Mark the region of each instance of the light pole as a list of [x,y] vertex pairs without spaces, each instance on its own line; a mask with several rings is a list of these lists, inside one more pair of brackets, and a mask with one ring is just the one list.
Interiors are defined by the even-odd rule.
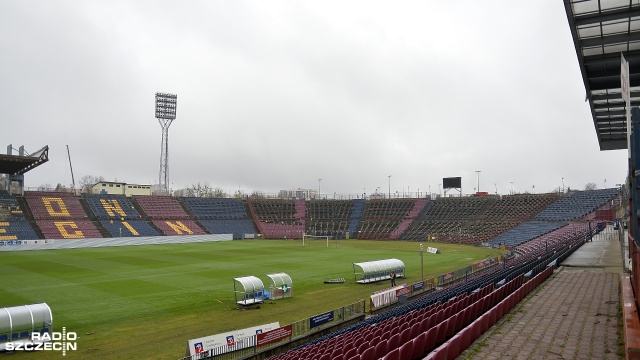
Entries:
[[322,178],[318,178],[318,198],[322,197],[321,196],[320,193],[321,195],[321,184]]
[[606,189],[606,177],[604,180],[604,189]]
[[391,198],[390,183],[391,175],[388,175],[388,189],[389,199]]
[[511,186],[511,192],[510,190],[512,196],[513,194],[513,183],[515,182],[512,181],[510,182]]
[[563,176],[562,178],[562,193],[564,193],[565,189],[564,180]]
[[421,242],[420,246],[420,250],[421,264],[421,269],[422,281],[424,281],[424,272],[423,255],[423,245]]
[[480,192],[479,182],[479,178],[481,171],[475,171],[477,174],[477,191]]

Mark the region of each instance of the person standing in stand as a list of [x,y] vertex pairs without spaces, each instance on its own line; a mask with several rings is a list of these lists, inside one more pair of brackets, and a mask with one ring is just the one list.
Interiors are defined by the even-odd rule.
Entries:
[[395,272],[392,271],[390,274],[391,281],[391,285],[392,287],[396,286],[396,282],[395,281],[396,277]]

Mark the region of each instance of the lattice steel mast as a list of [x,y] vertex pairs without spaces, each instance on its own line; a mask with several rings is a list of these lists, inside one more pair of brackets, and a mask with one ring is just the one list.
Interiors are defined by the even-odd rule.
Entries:
[[163,194],[169,194],[169,165],[168,161],[169,157],[169,145],[168,138],[169,128],[172,122],[176,118],[177,94],[157,93],[155,95],[156,100],[155,115],[162,129],[161,152],[160,160],[159,183],[159,192]]

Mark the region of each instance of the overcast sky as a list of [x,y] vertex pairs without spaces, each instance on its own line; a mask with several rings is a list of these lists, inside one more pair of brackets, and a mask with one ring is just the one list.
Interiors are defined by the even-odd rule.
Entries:
[[50,161],[25,175],[26,188],[71,183],[66,144],[69,148],[76,184],[84,175],[103,176],[106,180],[145,184],[159,182],[161,128],[154,116],[154,93],[170,92],[178,95],[177,117],[169,129],[169,162],[171,186],[176,190],[200,182],[231,192],[257,190],[269,193],[295,188],[321,188],[322,194],[347,194],[379,192],[437,192],[443,177],[462,177],[463,193],[472,193],[477,186],[479,169],[480,190],[505,194],[514,191],[550,192],[563,185],[579,190],[592,181],[599,188],[623,182],[627,174],[627,151],[600,151],[563,3],[557,0],[513,1],[197,1],[0,0],[0,150],[23,145],[30,154],[48,144]]

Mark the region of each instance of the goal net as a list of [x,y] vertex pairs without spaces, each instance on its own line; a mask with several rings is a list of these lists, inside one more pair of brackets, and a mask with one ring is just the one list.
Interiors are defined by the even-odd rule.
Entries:
[[302,241],[303,246],[311,246],[311,244],[320,241],[323,243],[327,243],[326,244],[327,249],[329,246],[329,241],[331,238],[331,236],[312,235],[304,234],[303,235],[303,243]]

